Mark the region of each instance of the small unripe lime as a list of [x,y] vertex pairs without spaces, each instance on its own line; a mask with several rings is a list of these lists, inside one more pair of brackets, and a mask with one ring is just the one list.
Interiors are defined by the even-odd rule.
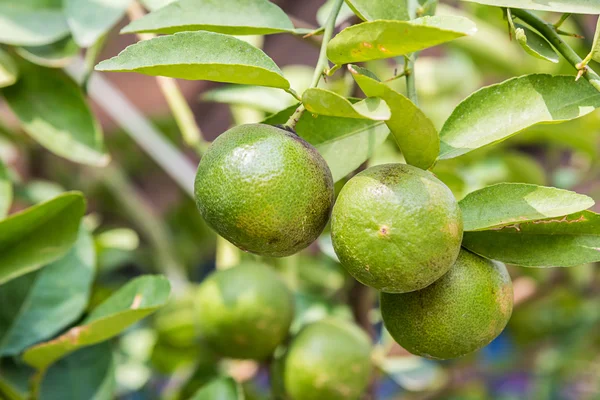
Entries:
[[281,257],[293,254],[305,248],[320,235],[328,221],[334,200],[333,181],[331,173],[325,161],[315,148],[292,132],[277,127],[260,124],[252,124],[234,127],[218,137],[200,162],[195,180],[195,196],[199,210],[209,225],[225,238],[243,250],[265,256]]
[[369,381],[371,367],[370,360],[371,344],[367,335],[358,327],[350,323],[332,319],[327,319],[309,325],[302,329],[293,341],[285,358],[284,365],[284,382],[286,393],[294,400],[354,400],[359,398],[365,390]]
[[286,337],[293,319],[294,309],[294,302],[292,293],[274,270],[265,265],[257,263],[245,263],[233,268],[215,272],[199,285],[196,302],[199,316],[198,326],[202,339],[223,356],[240,359],[263,359],[269,356]]
[[415,292],[399,294],[381,293],[381,310],[384,323],[390,334],[400,345],[413,354],[434,359],[447,359],[460,357],[484,347],[500,334],[505,327],[511,315],[513,304],[512,282],[504,264],[488,260],[467,251],[463,250],[449,272],[436,282],[424,289]]
[[333,210],[331,230],[334,249],[344,267],[359,281],[384,292],[401,293],[422,289],[437,280],[448,271],[458,256],[462,239],[463,227],[460,209],[450,189],[429,172],[405,164],[387,164],[370,168],[351,178],[341,191]]

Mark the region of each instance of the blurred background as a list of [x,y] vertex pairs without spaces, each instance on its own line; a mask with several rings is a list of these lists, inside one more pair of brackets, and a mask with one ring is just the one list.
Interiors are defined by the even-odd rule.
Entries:
[[[515,311],[506,331],[484,350],[455,361],[435,362],[409,355],[392,341],[382,329],[376,293],[352,280],[336,261],[327,231],[322,238],[293,261],[298,270],[296,326],[330,315],[356,320],[374,339],[377,362],[367,399],[600,399],[600,270],[596,264],[566,269],[528,269],[509,266],[515,289]],[[69,189],[83,190],[89,202],[89,223],[97,227],[94,235],[100,263],[90,309],[127,280],[142,273],[164,273],[175,280],[199,282],[219,264],[226,265],[253,258],[218,240],[201,218],[193,201],[130,137],[102,107],[93,107],[105,130],[107,146],[114,162],[105,169],[93,169],[69,163],[49,153],[17,130],[16,120],[0,100],[0,157],[19,175],[14,211]],[[198,344],[193,324],[194,312],[190,295],[181,289],[169,306],[127,332],[118,342],[117,381],[121,399],[185,398],[218,369],[224,369],[243,384],[249,399],[268,398],[269,366],[239,361],[218,362],[214,353]],[[433,172],[451,188],[458,199],[477,189],[499,182],[523,182],[569,189],[600,199],[599,163],[600,111],[577,120],[560,124],[535,126],[499,144],[436,164]],[[467,14],[478,25],[478,34],[421,53],[415,65],[420,106],[439,128],[460,101],[480,87],[528,73],[576,74],[566,62],[555,64],[528,56],[510,36],[500,9],[463,3],[445,2],[438,7],[438,14]],[[256,122],[295,103],[292,97],[276,90],[230,86],[204,82],[178,81],[206,140],[212,140],[234,124]],[[195,153],[187,149],[154,77],[132,74],[107,74],[103,75],[159,129],[163,137],[182,150],[194,166],[199,161]],[[319,48],[313,42],[288,35],[272,35],[266,38],[248,38],[273,58],[298,92],[309,85]],[[319,27],[325,15],[320,11],[324,0],[276,1],[300,27]],[[589,51],[596,17],[577,15],[566,21],[562,29],[585,37],[567,39],[582,57]],[[374,150],[365,166],[404,161],[391,137]],[[117,35],[125,20],[110,35],[99,59],[109,58],[137,40],[134,35]],[[323,84],[343,95],[362,96],[343,69]],[[371,62],[366,65],[384,81],[403,68],[402,59]],[[291,262],[285,260],[264,260],[285,273]],[[392,84],[404,94],[404,79],[396,79]],[[560,14],[545,14],[546,21],[555,22]]]

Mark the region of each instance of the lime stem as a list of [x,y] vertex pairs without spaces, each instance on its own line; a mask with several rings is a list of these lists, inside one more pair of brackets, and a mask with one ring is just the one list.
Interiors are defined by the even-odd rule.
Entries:
[[[344,1],[345,0],[334,0],[333,6],[324,27],[324,32],[321,45],[319,57],[315,69],[312,82],[309,88],[316,88],[323,74],[329,70],[329,65],[327,55],[327,46],[333,35],[336,21]],[[285,126],[293,129],[305,110],[304,104],[300,104],[300,105],[286,123]]]
[[588,66],[584,64],[584,60],[562,39],[554,25],[548,23],[529,11],[521,9],[511,9],[513,15],[519,18],[534,28],[552,44],[571,65],[579,71],[578,76],[583,76],[600,92],[600,76],[592,69]]
[[405,56],[405,63],[404,74],[406,79],[407,95],[408,97],[414,104],[418,106],[418,98],[416,89],[415,72],[415,61],[418,53],[414,53],[410,56]]

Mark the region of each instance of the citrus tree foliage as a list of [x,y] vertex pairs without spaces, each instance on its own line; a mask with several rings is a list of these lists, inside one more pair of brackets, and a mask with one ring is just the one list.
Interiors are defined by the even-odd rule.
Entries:
[[[315,14],[316,27],[267,0],[0,0],[0,95],[7,112],[0,113],[0,399],[106,400],[143,390],[163,399],[361,399],[383,375],[407,390],[456,390],[444,365],[391,354],[396,342],[413,355],[434,359],[460,358],[486,346],[507,327],[515,342],[552,338],[569,330],[569,353],[586,358],[597,343],[583,341],[599,322],[593,265],[600,261],[600,215],[594,212],[593,169],[598,158],[600,121],[600,21],[581,36],[587,19],[600,14],[597,0],[464,0],[450,6],[434,0],[327,0]],[[168,140],[105,79],[105,73],[135,73],[157,82],[171,110],[176,134]],[[221,134],[210,148],[174,79],[222,83],[203,93],[200,101],[227,104],[237,127]],[[126,138],[127,133],[184,191],[174,210],[158,216],[126,175],[157,171]],[[319,55],[315,65],[291,65],[262,48],[264,36],[281,35],[316,46]],[[107,57],[103,51],[118,32],[138,41]],[[522,282],[536,282],[538,292],[521,308],[517,294]],[[124,128],[105,137],[98,107]],[[189,158],[176,148],[182,141],[200,161],[195,184]],[[198,272],[199,265],[219,270],[199,285],[208,271]],[[575,295],[565,281],[576,282],[586,296]],[[269,374],[270,387],[258,384],[260,374]]]

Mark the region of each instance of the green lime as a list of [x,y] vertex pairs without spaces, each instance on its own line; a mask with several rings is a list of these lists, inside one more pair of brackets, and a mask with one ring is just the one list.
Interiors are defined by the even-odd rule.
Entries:
[[387,164],[370,168],[351,178],[341,191],[333,210],[331,230],[333,246],[343,266],[359,281],[384,292],[401,293],[422,289],[437,280],[448,271],[458,256],[462,239],[463,227],[460,209],[450,189],[429,172],[405,164]]
[[447,359],[460,357],[479,349],[488,344],[503,331],[511,315],[513,304],[513,293],[511,280],[504,264],[487,260],[463,249],[454,265],[446,275],[425,289],[409,293],[397,294],[381,293],[381,311],[385,326],[394,339],[408,351],[416,355],[436,359]]
[[294,300],[291,292],[275,271],[266,265],[255,263],[245,263],[236,267],[214,273],[201,283],[198,290],[196,304],[199,314],[198,325],[201,337],[217,352],[229,358],[262,360],[272,354],[275,349],[286,337],[293,319],[294,309]]
[[286,392],[293,400],[345,400],[358,399],[365,390],[369,382],[371,366],[370,358],[371,344],[367,335],[357,326],[340,320],[326,319],[309,325],[302,329],[293,341],[285,358],[284,365],[284,383]]
[[243,250],[265,256],[281,257],[293,254],[305,248],[320,235],[328,221],[334,200],[333,181],[331,173],[325,161],[313,146],[293,133],[277,127],[260,124],[250,124],[233,128],[218,137],[200,162],[195,180],[195,196],[199,210],[209,225],[225,238]]

